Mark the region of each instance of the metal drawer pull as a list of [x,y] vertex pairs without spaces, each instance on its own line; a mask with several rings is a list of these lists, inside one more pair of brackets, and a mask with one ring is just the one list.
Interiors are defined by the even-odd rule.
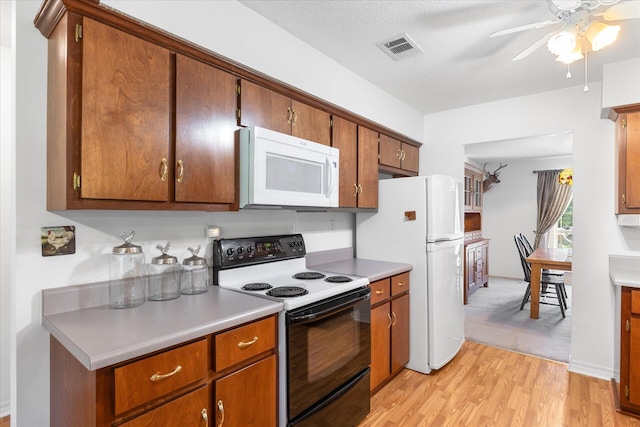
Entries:
[[248,347],[258,341],[258,337],[256,335],[252,340],[248,341],[243,341],[238,343],[237,346],[240,348]]
[[202,418],[205,422],[206,423],[208,423],[208,416],[206,408],[203,408],[201,412]]
[[178,160],[177,165],[178,163],[178,170],[177,181],[178,183],[182,183],[183,174],[184,170],[184,165],[182,160]]
[[160,374],[158,373],[154,374],[150,377],[150,381],[154,381],[153,382],[168,378],[178,373],[182,370],[182,368],[179,364],[172,372],[165,374]]
[[162,158],[161,161],[162,167],[162,171],[161,176],[160,178],[162,182],[165,182],[167,177],[168,169],[168,165],[167,160],[166,158]]
[[398,282],[398,286],[400,287],[405,286],[405,283],[403,282]]
[[219,400],[217,404],[219,409],[221,413],[221,419],[219,423],[217,425],[218,427],[222,427],[224,422],[224,408],[222,400]]
[[378,290],[376,290],[375,293],[376,295],[380,295],[384,293],[384,290],[382,289]]

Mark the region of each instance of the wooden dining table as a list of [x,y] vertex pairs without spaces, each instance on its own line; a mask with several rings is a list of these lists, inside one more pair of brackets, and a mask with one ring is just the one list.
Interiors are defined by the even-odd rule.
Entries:
[[531,264],[531,295],[530,318],[539,319],[539,309],[541,288],[540,283],[542,270],[547,269],[568,271],[572,271],[571,249],[538,248],[525,259]]

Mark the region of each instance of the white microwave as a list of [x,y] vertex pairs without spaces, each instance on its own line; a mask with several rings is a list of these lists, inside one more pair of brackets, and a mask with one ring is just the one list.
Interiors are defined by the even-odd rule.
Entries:
[[338,206],[339,182],[339,149],[289,135],[258,127],[248,127],[239,130],[240,174],[239,208],[298,207],[325,208]]

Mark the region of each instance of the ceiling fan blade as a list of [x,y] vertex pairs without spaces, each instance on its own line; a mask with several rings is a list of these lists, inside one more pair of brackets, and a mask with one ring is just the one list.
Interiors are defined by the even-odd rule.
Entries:
[[640,1],[635,0],[635,1],[620,2],[611,6],[606,10],[602,16],[604,20],[608,21],[612,21],[628,19],[640,19]]
[[556,30],[550,32],[529,47],[511,60],[516,61],[524,58],[528,56],[536,50],[545,44],[554,34],[559,32]]
[[554,20],[550,20],[521,26],[495,32],[490,35],[490,37],[495,37],[513,33],[527,30],[532,29],[536,29],[546,27],[563,21],[556,19]]

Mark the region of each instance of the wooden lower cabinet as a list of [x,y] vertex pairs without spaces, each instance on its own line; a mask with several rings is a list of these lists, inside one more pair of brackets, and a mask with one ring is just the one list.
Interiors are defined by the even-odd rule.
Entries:
[[489,240],[485,239],[472,242],[465,243],[465,262],[464,291],[464,304],[468,304],[468,296],[480,287],[488,287],[488,262]]
[[620,409],[624,412],[640,415],[640,289],[621,287],[621,312],[620,369],[619,396]]
[[370,389],[372,394],[376,392],[403,368],[409,360],[409,273],[405,273],[377,281],[370,284],[372,293],[371,304],[371,374]]
[[275,355],[221,378],[215,382],[215,403],[216,415],[214,425],[227,427],[268,426],[275,426],[277,421],[276,409],[277,405],[276,388],[276,357]]
[[210,426],[214,425],[275,427],[277,423],[277,350],[276,319],[274,315],[142,357],[93,371],[88,370],[59,342],[52,335],[50,346],[50,425],[54,427],[97,427],[116,426],[137,427]]

